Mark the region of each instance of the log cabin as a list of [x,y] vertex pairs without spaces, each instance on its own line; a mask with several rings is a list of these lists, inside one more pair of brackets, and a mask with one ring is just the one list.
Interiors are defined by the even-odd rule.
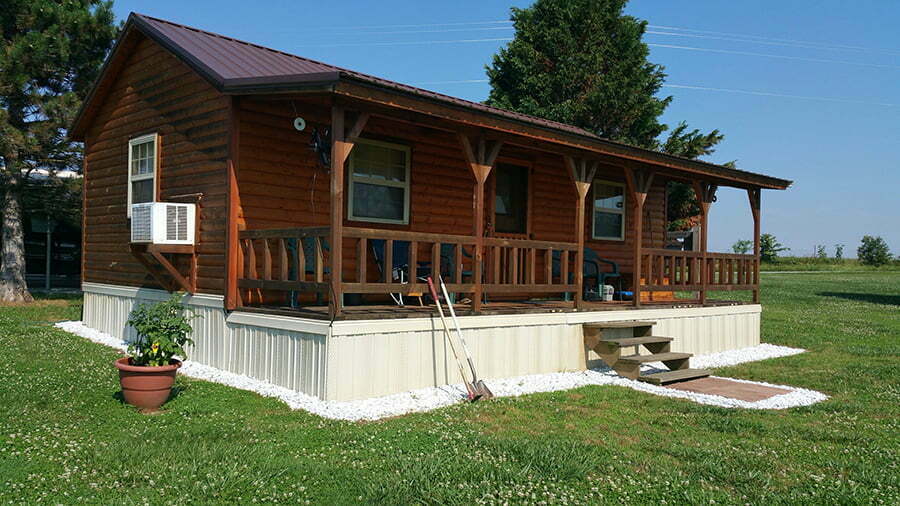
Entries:
[[[190,359],[263,380],[326,400],[351,400],[459,382],[425,278],[441,275],[481,372],[486,378],[583,369],[606,363],[627,377],[641,378],[640,363],[661,359],[672,370],[647,381],[668,382],[704,374],[689,368],[689,355],[757,345],[760,339],[759,266],[761,191],[787,189],[792,181],[609,141],[579,128],[471,102],[322,63],[176,23],[132,13],[71,129],[72,138],[84,143],[84,216],[82,270],[85,324],[128,340],[134,335],[126,320],[135,304],[163,299],[175,290],[189,293],[183,301],[198,313]],[[742,255],[707,252],[707,218],[720,186],[746,190],[754,224],[754,254]],[[665,249],[667,185],[672,181],[693,184],[701,209],[699,247],[694,251]],[[740,302],[713,297],[734,291],[751,292]],[[620,354],[634,345],[635,355]]]

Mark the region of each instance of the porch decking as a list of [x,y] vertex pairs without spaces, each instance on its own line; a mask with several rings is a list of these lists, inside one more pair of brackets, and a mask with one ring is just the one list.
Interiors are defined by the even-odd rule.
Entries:
[[[609,311],[711,307],[734,306],[748,304],[741,301],[728,301],[724,300],[708,301],[702,304],[697,301],[687,300],[644,302],[641,307],[635,307],[631,301],[593,302],[583,302],[580,308],[575,308],[571,301],[540,301],[499,302],[483,303],[478,315],[503,315],[549,313],[563,313]],[[437,314],[434,304],[418,305],[418,300],[411,300],[409,304],[403,306],[393,305],[371,305],[345,306],[343,312],[335,317],[335,320],[369,320],[411,318],[426,318]],[[240,311],[326,320],[331,320],[330,306],[311,306],[296,308],[284,306],[262,305],[253,307],[239,307]],[[455,311],[461,316],[474,315],[471,304],[454,304]]]

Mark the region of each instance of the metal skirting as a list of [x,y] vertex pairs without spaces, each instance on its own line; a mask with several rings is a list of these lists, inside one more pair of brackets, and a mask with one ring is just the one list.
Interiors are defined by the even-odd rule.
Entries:
[[[188,348],[188,358],[193,361],[268,382],[320,398],[325,396],[327,341],[325,334],[295,331],[228,322],[219,297],[215,308],[215,296],[206,296],[205,300],[185,301],[194,310],[196,318],[192,321],[194,346]],[[105,290],[97,285],[84,287],[84,324],[127,341],[134,338],[134,330],[127,325],[128,316],[137,304],[156,302],[161,299],[157,291],[143,290],[130,293],[126,290]]]
[[[460,382],[459,374],[438,320],[434,317],[387,320],[327,322],[286,316],[237,312],[225,315],[221,296],[197,295],[185,300],[199,314],[194,323],[195,346],[189,351],[191,360],[272,383],[325,400],[353,400]],[[485,379],[579,370],[598,364],[599,357],[583,345],[583,323],[640,320],[655,321],[654,335],[673,337],[672,351],[704,354],[758,345],[760,341],[760,305],[738,305],[734,306],[651,309],[565,313],[466,316],[459,319],[480,373]],[[84,324],[118,337],[131,338],[134,333],[125,323],[136,303],[163,300],[165,292],[85,283]]]

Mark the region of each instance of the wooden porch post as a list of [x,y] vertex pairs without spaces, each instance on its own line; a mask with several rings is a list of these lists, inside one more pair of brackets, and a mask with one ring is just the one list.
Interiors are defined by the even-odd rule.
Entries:
[[633,169],[625,166],[626,184],[633,201],[634,209],[634,240],[633,245],[634,249],[633,272],[633,303],[634,307],[640,307],[641,303],[640,297],[641,293],[642,259],[643,219],[643,207],[655,173],[642,169]]
[[760,280],[760,261],[761,245],[760,241],[761,221],[761,188],[748,188],[747,190],[754,222],[754,274],[753,283],[754,287],[753,292],[753,303],[759,303],[760,299],[760,288],[759,284]]
[[695,181],[693,182],[696,197],[701,210],[701,267],[701,280],[700,301],[701,305],[706,303],[706,293],[708,288],[710,271],[708,260],[708,216],[710,207],[715,198],[715,194],[718,186],[705,181]]
[[483,296],[483,267],[484,245],[484,185],[502,146],[502,141],[488,141],[481,135],[477,140],[477,152],[473,148],[473,144],[466,134],[460,133],[459,138],[463,150],[475,179],[475,185],[473,197],[474,215],[473,233],[475,239],[474,270],[474,286],[472,300],[472,310],[476,313],[480,312]]
[[358,115],[349,133],[345,132],[345,111],[343,107],[333,104],[331,118],[331,134],[332,138],[331,153],[331,186],[330,190],[331,200],[330,227],[330,256],[331,312],[333,317],[341,314],[343,308],[342,267],[343,245],[344,193],[344,165],[356,140],[361,133],[370,115],[363,113]]
[[238,228],[240,202],[237,178],[239,150],[239,119],[240,99],[236,96],[231,96],[229,106],[229,136],[227,170],[227,189],[226,244],[226,277],[225,310],[231,311],[242,305],[238,284],[238,278],[240,270],[240,257],[239,226]]
[[[583,308],[584,278],[583,266],[584,262],[584,254],[585,200],[597,170],[598,162],[581,159],[576,159],[565,154],[564,159],[571,179],[576,188],[577,198],[575,203],[576,209],[576,238],[577,246],[575,266],[575,283],[577,287],[574,302],[576,308]],[[561,280],[562,284],[567,284],[566,280]],[[560,254],[567,254],[565,251]]]

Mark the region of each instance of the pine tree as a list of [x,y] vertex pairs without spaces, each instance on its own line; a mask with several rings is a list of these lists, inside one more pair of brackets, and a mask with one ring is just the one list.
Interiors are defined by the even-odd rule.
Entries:
[[[681,122],[662,139],[669,126],[660,122],[660,117],[672,100],[671,96],[657,96],[666,78],[664,66],[648,62],[649,48],[642,40],[648,23],[623,13],[627,0],[537,0],[532,6],[523,9],[513,8],[511,17],[516,31],[514,39],[496,55],[487,70],[492,89],[486,102],[490,105],[581,127],[605,138],[688,158],[710,155],[723,136],[718,129],[705,134]],[[675,183],[669,198],[670,209],[679,211],[669,217],[675,227],[688,226],[689,218],[700,211],[691,186]]]
[[81,154],[80,146],[67,139],[67,128],[77,112],[117,34],[111,2],[96,0],[70,0],[49,2],[44,0],[6,0],[0,10],[0,27],[2,31],[0,42],[0,135],[0,202],[2,206],[2,249],[0,253],[0,301],[31,301],[25,279],[22,195],[31,173],[38,168],[52,172],[62,169],[79,169]]

